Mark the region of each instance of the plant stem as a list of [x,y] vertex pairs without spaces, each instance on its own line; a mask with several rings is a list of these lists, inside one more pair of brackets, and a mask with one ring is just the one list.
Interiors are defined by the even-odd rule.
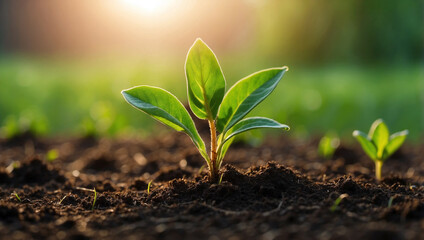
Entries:
[[211,151],[210,155],[211,161],[210,168],[211,180],[214,181],[216,180],[218,175],[218,171],[216,163],[217,159],[217,143],[216,128],[215,123],[213,120],[209,120],[209,124],[211,136]]
[[375,170],[376,178],[379,182],[381,179],[381,171],[382,169],[383,161],[380,160],[376,160],[375,163]]

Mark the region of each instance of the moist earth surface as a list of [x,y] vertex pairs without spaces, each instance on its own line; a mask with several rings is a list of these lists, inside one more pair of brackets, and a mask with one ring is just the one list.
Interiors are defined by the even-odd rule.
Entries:
[[[209,183],[205,163],[187,136],[178,133],[147,139],[98,139],[94,138],[64,139],[41,139],[26,135],[6,140],[0,140],[0,239],[241,239],[424,239],[424,145],[405,145],[383,165],[383,181],[377,182],[374,176],[374,165],[357,145],[340,146],[331,159],[325,160],[317,155],[318,139],[304,141],[281,137],[270,137],[261,146],[251,146],[246,143],[235,143],[227,154],[222,171],[222,180],[220,184]],[[58,159],[47,161],[47,152],[53,150],[58,152]],[[338,205],[334,203],[342,195],[342,199]]]

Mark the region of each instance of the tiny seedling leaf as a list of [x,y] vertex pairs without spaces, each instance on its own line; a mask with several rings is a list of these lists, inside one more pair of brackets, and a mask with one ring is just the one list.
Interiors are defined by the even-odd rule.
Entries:
[[376,161],[377,157],[377,150],[375,146],[371,140],[370,140],[366,134],[357,130],[356,129],[353,133],[353,137],[355,137],[361,145],[366,154],[373,160]]
[[189,104],[193,112],[198,118],[203,119],[213,120],[215,119],[220,105],[224,96],[226,82],[220,66],[216,57],[212,50],[200,39],[197,39],[190,49],[187,56],[185,67],[187,83]]
[[318,147],[318,152],[320,156],[326,159],[328,159],[332,158],[333,155],[340,143],[340,142],[339,138],[333,136],[327,135],[325,136],[323,136],[320,141]]
[[220,176],[220,178],[218,184],[219,186],[222,182],[222,181],[224,173],[223,172]]
[[52,162],[56,160],[59,156],[59,154],[57,149],[52,149],[48,151],[46,155],[46,159],[48,162]]
[[394,197],[392,195],[389,199],[388,204],[388,208],[391,208],[393,204]]
[[19,202],[22,202],[21,198],[19,196],[16,192],[13,192],[13,195],[16,197]]
[[383,158],[384,151],[389,139],[389,131],[386,124],[380,119],[378,119],[373,123],[371,128],[370,131],[369,136],[376,147],[377,151],[377,156],[378,160]]
[[348,197],[350,195],[346,194],[341,194],[334,202],[330,209],[331,212],[333,212],[337,210],[339,205],[343,199]]
[[147,193],[149,196],[151,187],[153,181],[149,181],[147,188]]
[[398,150],[405,140],[410,131],[407,130],[406,130],[399,132],[395,133],[390,136],[389,141],[385,149],[384,155],[383,158],[385,160],[397,150]]
[[166,125],[178,131],[182,131],[188,134],[204,158],[208,159],[205,146],[203,141],[199,135],[196,129],[193,121],[189,114],[182,104],[174,95],[163,89],[146,85],[135,87],[122,91],[122,93],[127,102],[136,108],[146,113]]
[[94,194],[92,206],[92,209],[90,210],[94,210],[97,198],[97,193],[95,188],[92,189],[94,190],[92,190]]
[[273,68],[260,71],[252,74],[240,80],[232,87],[228,91],[225,95],[218,113],[217,126],[218,131],[225,134],[225,132],[233,126],[245,116],[256,106],[266,98],[275,88],[288,68],[286,67],[279,68]]

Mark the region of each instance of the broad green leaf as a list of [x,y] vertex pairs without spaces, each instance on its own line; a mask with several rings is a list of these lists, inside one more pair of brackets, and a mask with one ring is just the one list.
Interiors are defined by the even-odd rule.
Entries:
[[384,158],[383,157],[384,151],[387,144],[389,140],[389,131],[385,123],[380,119],[377,119],[372,125],[369,134],[369,136],[376,147],[377,149],[377,157],[380,159]]
[[288,68],[286,67],[282,67],[280,68],[275,68],[263,70],[252,74],[240,80],[232,87],[229,90],[225,96],[219,109],[217,123],[217,128],[221,133],[225,133],[252,110],[256,106],[268,96],[275,88]]
[[397,150],[400,148],[400,147],[404,142],[409,132],[408,130],[403,130],[405,131],[398,132],[391,135],[389,141],[387,145],[386,144],[385,153],[383,158],[384,160],[386,159],[390,156]]
[[373,160],[376,161],[377,159],[377,151],[376,147],[366,134],[357,130],[356,129],[353,133],[353,137],[355,137],[358,141],[367,155]]
[[205,146],[195,127],[194,123],[186,109],[176,97],[164,89],[150,86],[138,86],[129,89],[123,90],[122,93],[127,102],[136,108],[144,112],[166,125],[178,131],[182,131],[188,134],[204,158],[208,159]]
[[243,120],[234,125],[225,135],[224,140],[221,141],[217,144],[221,145],[221,149],[218,150],[219,155],[221,160],[225,155],[234,138],[233,137],[243,132],[254,129],[259,128],[281,128],[285,130],[290,130],[289,126],[282,124],[279,123],[274,120],[268,118],[262,117],[251,117]]
[[201,39],[197,39],[189,51],[186,60],[185,67],[187,83],[188,96],[190,107],[196,116],[201,119],[215,120],[220,105],[224,96],[226,82],[220,66],[216,57],[212,51]]
[[258,128],[281,128],[284,130],[290,130],[289,126],[282,124],[279,123],[274,120],[268,118],[262,117],[251,117],[243,120],[237,123],[225,134],[225,138],[223,142],[224,143],[236,135],[246,131]]

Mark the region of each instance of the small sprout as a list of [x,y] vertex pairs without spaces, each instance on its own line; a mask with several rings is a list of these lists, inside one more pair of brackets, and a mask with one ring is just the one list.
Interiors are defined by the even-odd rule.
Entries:
[[185,70],[189,104],[192,111],[198,118],[208,121],[210,130],[210,149],[209,154],[203,140],[200,136],[191,117],[181,102],[169,92],[161,88],[144,85],[131,88],[122,91],[123,96],[129,104],[175,130],[184,132],[190,137],[201,155],[207,163],[209,170],[210,182],[219,182],[219,171],[225,155],[235,136],[241,133],[258,128],[279,128],[285,130],[289,130],[288,126],[277,122],[271,119],[262,117],[251,117],[245,118],[247,114],[268,96],[276,87],[288,68],[286,67],[271,68],[254,73],[240,80],[226,92],[226,81],[216,57],[212,50],[201,40],[197,39],[188,52],[185,65]]
[[58,204],[61,205],[59,204],[63,204],[62,203],[67,197],[67,195],[65,195],[59,202]]
[[358,140],[366,154],[375,162],[375,171],[377,180],[381,180],[381,171],[384,161],[394,153],[402,145],[406,138],[408,134],[408,130],[404,130],[393,134],[389,136],[389,131],[385,123],[381,119],[377,119],[371,126],[368,136],[364,133],[357,130],[353,131],[353,136]]
[[330,210],[331,212],[335,212],[338,208],[338,207],[342,200],[343,199],[348,197],[348,194],[342,194],[333,202],[335,203],[331,206]]
[[224,175],[223,172],[220,176],[220,178],[218,184],[219,186],[222,182],[223,176]]
[[395,197],[391,196],[388,202],[388,208],[391,208],[393,203],[394,198]]
[[13,172],[13,170],[19,168],[21,164],[20,163],[19,161],[12,161],[12,163],[7,166],[6,169],[7,173],[9,173],[9,174]]
[[16,192],[13,192],[13,194],[19,202],[22,202],[21,198],[19,196]]
[[46,159],[48,162],[52,162],[56,160],[59,156],[58,150],[56,149],[53,149],[49,150],[46,154]]
[[152,179],[148,184],[147,190],[148,196],[150,194],[150,190],[152,183]]
[[199,170],[198,172],[199,176],[203,171],[203,170],[205,167],[205,165],[202,165]]
[[[79,187],[76,188],[79,190],[93,192],[94,194],[92,206],[91,210],[94,210],[95,205],[97,198],[97,193],[95,188],[91,189]],[[62,201],[64,199],[63,197]]]
[[326,159],[331,159],[333,156],[335,151],[339,145],[340,143],[340,139],[337,137],[328,134],[321,138],[321,139],[319,143],[318,150],[319,155],[323,158]]
[[92,210],[94,210],[95,205],[97,198],[97,193],[95,188],[93,188],[94,196],[92,207],[91,211]]

